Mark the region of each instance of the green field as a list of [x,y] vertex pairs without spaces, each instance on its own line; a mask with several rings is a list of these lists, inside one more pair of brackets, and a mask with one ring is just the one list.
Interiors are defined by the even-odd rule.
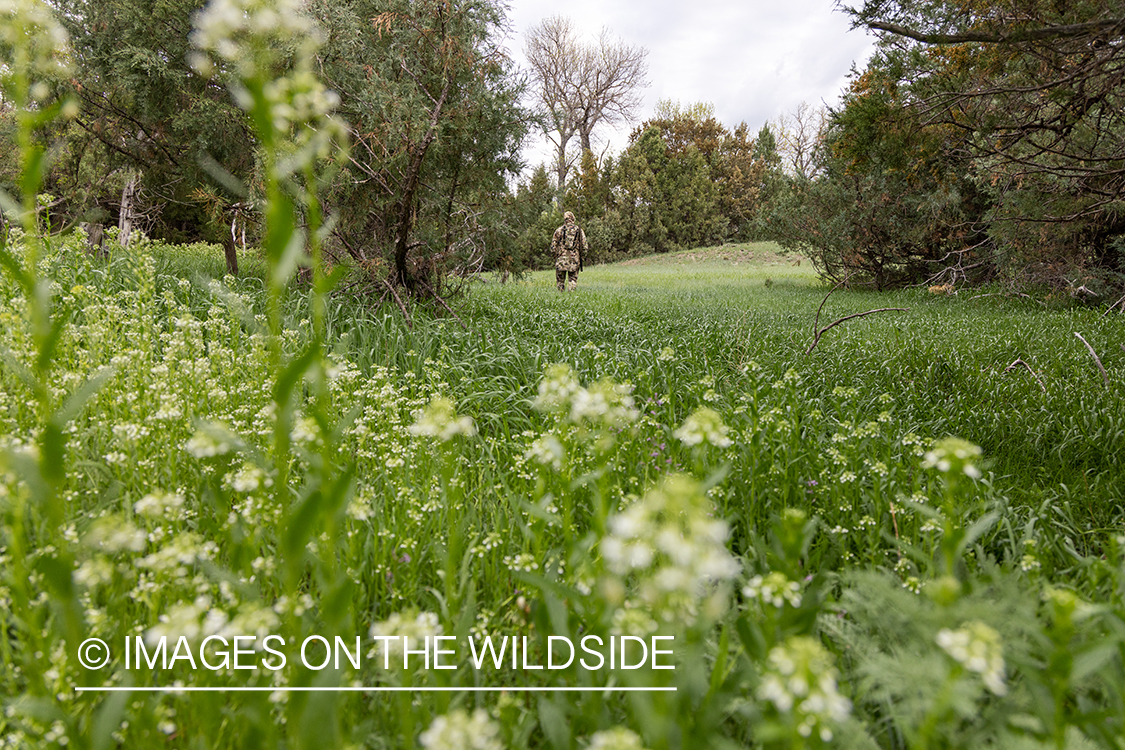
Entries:
[[[415,306],[409,326],[396,306],[331,294],[319,319],[308,289],[292,284],[275,310],[283,329],[272,331],[260,260],[243,258],[244,277],[211,282],[223,267],[219,248],[142,242],[101,262],[80,252],[77,238],[53,239],[39,270],[51,284],[57,341],[37,334],[26,297],[7,275],[0,284],[0,445],[3,449],[0,620],[3,747],[467,747],[554,748],[853,747],[1120,747],[1125,731],[1125,329],[1121,317],[1057,300],[931,295],[925,288],[885,294],[839,290],[826,301],[819,324],[877,307],[909,308],[851,320],[828,331],[810,354],[816,311],[826,293],[811,267],[762,244],[701,250],[586,269],[577,294],[557,294],[552,272],[478,284],[452,303],[459,317]],[[545,668],[547,637],[643,638],[672,652],[640,668]],[[137,668],[136,637],[153,660],[159,640],[216,664],[235,636],[256,636],[239,669],[180,660]],[[301,664],[296,645],[314,636],[362,644],[362,659],[316,670]],[[453,635],[440,671],[374,637]],[[471,650],[484,636],[528,638],[521,662],[475,667]],[[76,688],[176,686],[261,688],[261,692],[76,692]],[[80,665],[76,645],[95,636],[113,655],[99,670]],[[285,692],[284,687],[407,687],[415,692]],[[268,635],[284,638],[285,666],[262,645]],[[1096,350],[1103,372],[1075,332]]]

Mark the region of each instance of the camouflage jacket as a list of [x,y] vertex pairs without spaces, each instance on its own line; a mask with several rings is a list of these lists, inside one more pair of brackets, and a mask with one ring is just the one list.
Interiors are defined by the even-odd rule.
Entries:
[[589,247],[583,231],[575,222],[569,220],[554,231],[551,249],[555,259],[556,270],[571,272],[578,271],[584,260]]

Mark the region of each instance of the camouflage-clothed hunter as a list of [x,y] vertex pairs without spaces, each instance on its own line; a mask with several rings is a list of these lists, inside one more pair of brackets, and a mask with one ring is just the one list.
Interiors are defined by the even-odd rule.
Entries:
[[551,249],[555,257],[556,277],[556,284],[559,291],[576,290],[578,273],[583,268],[585,256],[589,248],[584,232],[576,223],[574,215],[570,211],[564,213],[564,224],[556,229],[553,236]]

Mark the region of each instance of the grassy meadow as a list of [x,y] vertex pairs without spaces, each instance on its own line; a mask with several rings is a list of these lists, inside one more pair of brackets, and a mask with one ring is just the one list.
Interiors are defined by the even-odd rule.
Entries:
[[[1121,317],[1055,300],[902,292],[836,291],[822,309],[819,325],[876,307],[910,308],[851,320],[826,332],[810,354],[815,314],[826,292],[808,263],[776,255],[770,244],[707,249],[586,269],[575,294],[556,293],[552,272],[477,285],[454,305],[460,318],[416,307],[409,326],[396,307],[342,294],[319,295],[294,280],[275,294],[264,261],[246,256],[243,277],[223,279],[220,249],[142,241],[104,261],[86,255],[77,236],[44,240],[37,269],[53,298],[54,339],[40,335],[26,292],[7,275],[0,282],[0,514],[1,747],[727,748],[734,747],[1121,747],[1125,729],[1125,329]],[[549,635],[600,646],[627,636],[670,652],[635,669],[578,663],[547,670]],[[485,636],[519,638],[521,657],[473,663]],[[106,643],[108,663],[93,669],[78,660],[88,637]],[[419,643],[450,635],[442,670]],[[348,650],[331,665],[319,636]],[[401,635],[418,651],[402,665]],[[234,637],[252,636],[239,664]],[[1103,372],[1075,332],[1096,350]]]

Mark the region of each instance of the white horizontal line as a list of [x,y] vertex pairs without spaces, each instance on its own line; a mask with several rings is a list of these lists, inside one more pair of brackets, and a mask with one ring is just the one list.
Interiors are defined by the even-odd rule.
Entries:
[[200,686],[141,686],[137,687],[121,686],[87,687],[80,686],[73,688],[77,692],[162,692],[167,693],[190,692],[450,692],[676,692],[677,687],[575,687],[571,686],[555,687],[444,687],[427,686],[417,687],[371,686],[310,687]]

